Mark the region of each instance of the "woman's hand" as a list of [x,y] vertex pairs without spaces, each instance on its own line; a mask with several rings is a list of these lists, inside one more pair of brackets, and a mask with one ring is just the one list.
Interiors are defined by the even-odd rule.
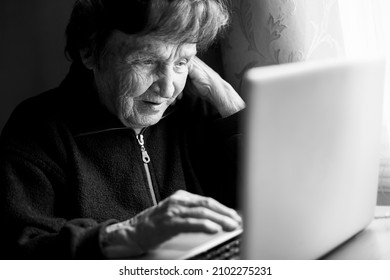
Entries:
[[[147,209],[128,221],[112,225],[107,228],[107,240],[110,240],[110,244],[106,247],[107,257],[120,257],[136,255],[150,250],[180,233],[191,232],[216,233],[221,230],[230,231],[240,228],[242,220],[235,210],[229,208],[221,204],[214,199],[193,194],[181,190],[161,202],[156,206]],[[115,255],[115,250],[120,253],[120,255]]]
[[189,89],[194,94],[198,94],[216,107],[216,108],[223,117],[229,116],[245,108],[245,103],[231,85],[221,78],[221,76],[196,56],[191,61],[189,68]]

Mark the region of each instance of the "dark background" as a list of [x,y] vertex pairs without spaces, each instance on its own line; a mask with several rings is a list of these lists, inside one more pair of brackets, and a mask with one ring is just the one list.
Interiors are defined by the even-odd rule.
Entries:
[[0,130],[2,129],[10,114],[17,104],[28,97],[38,94],[46,90],[56,87],[62,80],[66,74],[70,64],[64,55],[65,29],[74,1],[70,0],[0,0],[0,84],[1,88],[0,99]]

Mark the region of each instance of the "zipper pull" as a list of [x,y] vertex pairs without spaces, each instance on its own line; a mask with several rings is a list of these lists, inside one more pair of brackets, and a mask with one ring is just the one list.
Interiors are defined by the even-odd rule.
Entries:
[[144,139],[142,134],[137,134],[139,135],[136,135],[137,140],[140,146],[142,157],[143,162],[145,163],[149,163],[150,162],[150,158],[148,154],[144,145]]

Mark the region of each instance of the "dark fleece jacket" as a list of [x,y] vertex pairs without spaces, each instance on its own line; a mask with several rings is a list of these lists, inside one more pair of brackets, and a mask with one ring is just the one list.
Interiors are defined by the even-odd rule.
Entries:
[[[60,87],[27,100],[16,108],[2,132],[0,140],[0,216],[2,223],[0,234],[3,245],[0,253],[1,259],[91,259],[102,258],[99,242],[99,236],[106,225],[131,218],[144,209],[153,205],[140,148],[133,130],[123,126],[116,117],[108,112],[99,102],[92,84],[91,74],[74,66]],[[239,113],[224,119],[218,117],[205,102],[185,93],[183,99],[170,108],[159,123],[144,130],[145,147],[151,159],[149,167],[156,197],[159,202],[180,188],[191,192],[211,196],[230,206],[234,206],[235,199],[234,188],[237,170],[236,150],[239,136],[238,129]]]

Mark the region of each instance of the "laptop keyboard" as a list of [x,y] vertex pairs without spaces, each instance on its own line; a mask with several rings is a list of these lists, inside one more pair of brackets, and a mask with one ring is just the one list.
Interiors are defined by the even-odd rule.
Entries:
[[235,260],[240,259],[240,251],[241,235],[238,235],[231,239],[226,241],[211,249],[195,256],[190,259],[195,260]]

